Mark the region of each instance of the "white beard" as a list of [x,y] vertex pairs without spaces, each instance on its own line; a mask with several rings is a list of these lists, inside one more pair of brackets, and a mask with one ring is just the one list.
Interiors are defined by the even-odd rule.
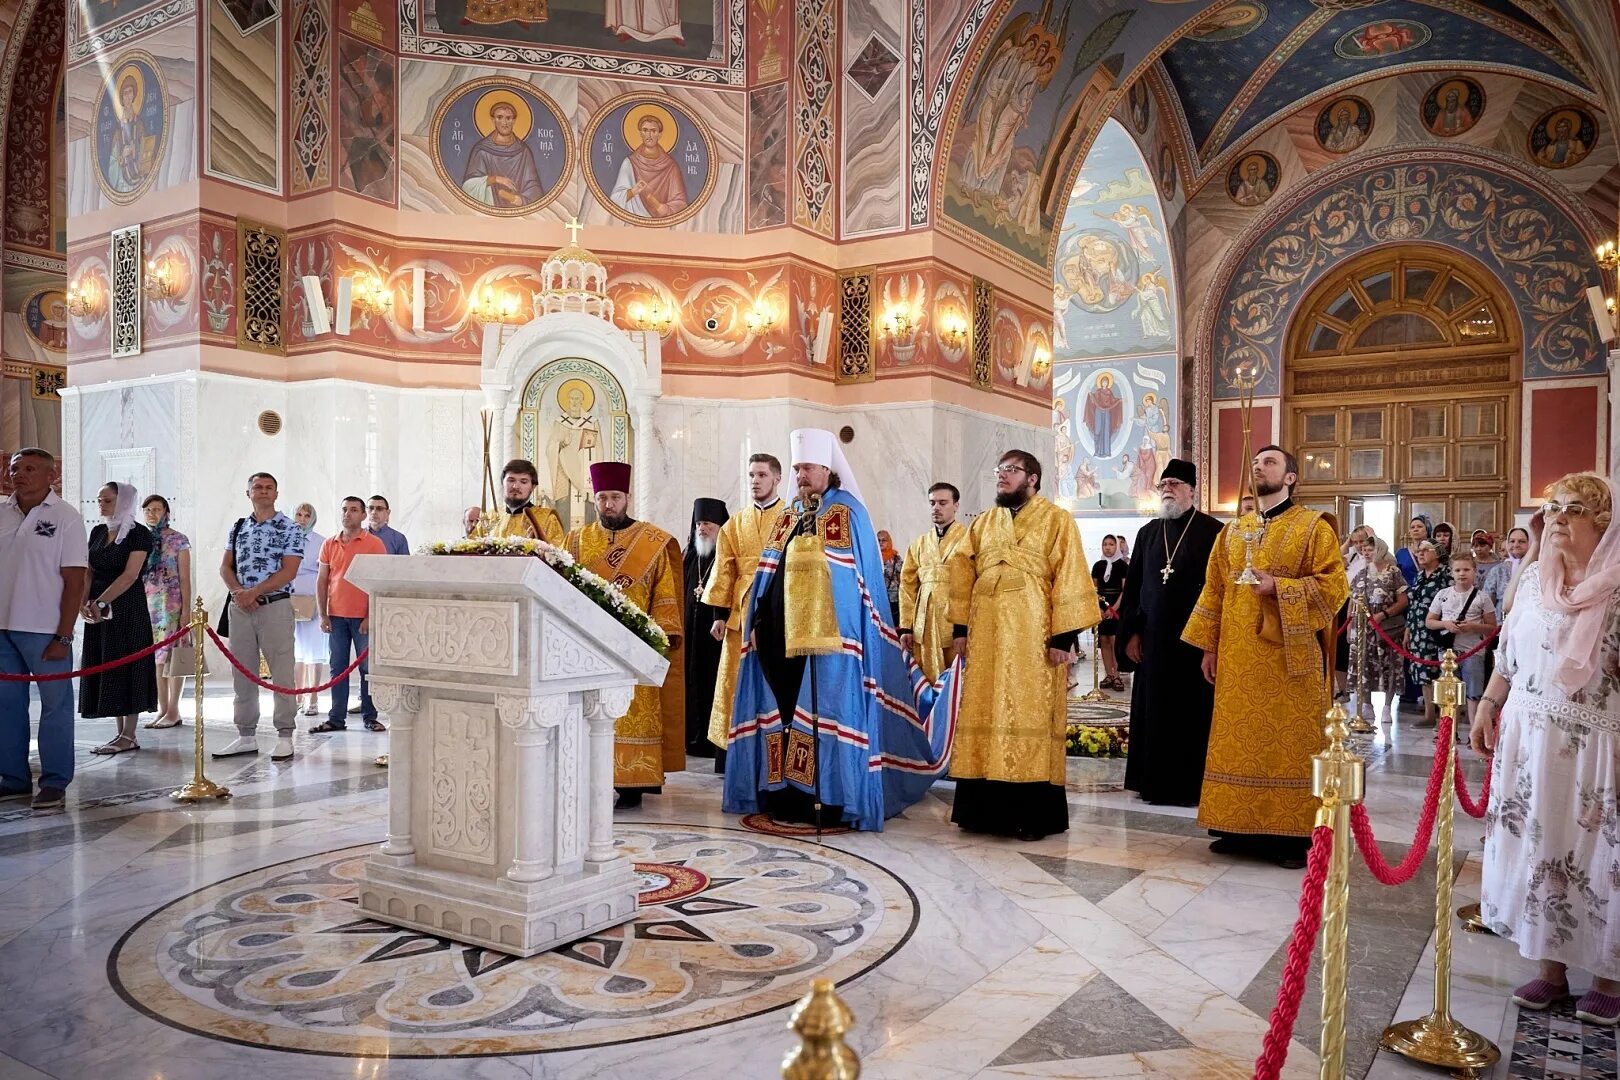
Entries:
[[1177,520],[1186,515],[1191,509],[1190,505],[1183,507],[1172,500],[1162,500],[1158,512],[1160,518],[1166,520]]
[[715,547],[715,541],[700,534],[695,537],[694,543],[695,549],[701,558],[708,558],[714,553]]

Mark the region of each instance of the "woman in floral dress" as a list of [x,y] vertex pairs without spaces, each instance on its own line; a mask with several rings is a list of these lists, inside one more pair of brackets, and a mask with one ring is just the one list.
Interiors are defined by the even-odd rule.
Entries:
[[[1404,629],[1404,615],[1408,605],[1406,581],[1387,543],[1369,534],[1360,541],[1362,564],[1352,585],[1353,593],[1361,596],[1368,611],[1369,624],[1375,623],[1393,640],[1399,640]],[[1368,638],[1363,656],[1365,686],[1369,694],[1384,693],[1383,722],[1390,722],[1394,702],[1403,685],[1405,673],[1400,661],[1389,644],[1369,625]],[[1363,716],[1372,720],[1371,698],[1360,703]],[[1355,627],[1352,621],[1350,633],[1352,647],[1359,647],[1355,639]]]
[[[173,634],[189,615],[191,599],[190,544],[188,537],[170,526],[170,505],[163,496],[154,494],[144,501],[143,510],[153,541],[143,580],[149,613],[156,638],[161,640]],[[185,676],[168,674],[171,655],[176,648],[193,648],[188,642],[158,650],[154,658],[159,676],[159,712],[145,727],[166,728],[180,724],[179,700]]]
[[1620,530],[1609,529],[1615,489],[1594,473],[1578,473],[1557,481],[1543,510],[1545,530],[1540,560],[1524,569],[1499,648],[1495,670],[1476,711],[1469,741],[1479,753],[1494,750],[1482,882],[1482,916],[1493,931],[1514,941],[1525,958],[1539,962],[1539,977],[1515,990],[1514,1000],[1527,1009],[1542,1010],[1570,995],[1569,967],[1590,972],[1594,981],[1574,1007],[1577,1018],[1610,1027],[1620,1020],[1620,669]]
[[[1405,612],[1405,648],[1411,654],[1425,660],[1438,660],[1441,651],[1436,632],[1426,626],[1427,614],[1436,595],[1453,583],[1449,568],[1441,562],[1438,546],[1431,540],[1424,540],[1414,547],[1419,573],[1408,589],[1408,605]],[[1434,727],[1437,722],[1437,713],[1434,701],[1433,682],[1438,673],[1437,668],[1417,661],[1408,661],[1408,678],[1422,689],[1424,708],[1424,719],[1413,726]]]

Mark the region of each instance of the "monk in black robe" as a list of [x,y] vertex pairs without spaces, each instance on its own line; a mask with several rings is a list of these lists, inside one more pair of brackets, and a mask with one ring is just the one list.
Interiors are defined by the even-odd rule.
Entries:
[[1180,637],[1204,585],[1208,560],[1223,524],[1197,509],[1196,468],[1191,462],[1171,458],[1159,480],[1160,516],[1144,525],[1137,534],[1119,608],[1118,656],[1122,670],[1137,672],[1133,684],[1125,787],[1150,803],[1195,807],[1200,797],[1213,709],[1213,688],[1201,673],[1202,651],[1183,642]]
[[683,581],[686,587],[683,625],[687,628],[685,656],[686,749],[689,755],[701,757],[715,757],[715,748],[707,736],[723,642],[714,638],[710,630],[716,619],[725,617],[725,612],[703,604],[700,599],[714,564],[719,529],[730,517],[724,501],[700,497],[694,503],[691,528],[683,559]]

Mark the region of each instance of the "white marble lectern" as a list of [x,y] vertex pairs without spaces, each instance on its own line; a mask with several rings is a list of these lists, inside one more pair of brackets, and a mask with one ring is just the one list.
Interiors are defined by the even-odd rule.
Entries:
[[381,920],[520,956],[532,955],[634,917],[640,883],[629,861],[614,851],[612,826],[614,721],[626,711],[636,683],[661,685],[669,662],[535,557],[440,556],[357,556],[348,578],[370,594],[370,685],[374,701],[391,724],[388,839],[368,862],[359,906]]

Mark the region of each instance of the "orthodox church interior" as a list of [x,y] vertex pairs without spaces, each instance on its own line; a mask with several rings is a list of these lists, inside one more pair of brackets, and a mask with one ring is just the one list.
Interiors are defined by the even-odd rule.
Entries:
[[[1154,515],[1158,475],[1173,456],[1197,465],[1201,509],[1232,518],[1254,449],[1279,442],[1300,461],[1298,500],[1398,544],[1412,515],[1499,534],[1528,520],[1555,478],[1615,462],[1610,394],[1620,176],[1620,5],[1592,0],[0,0],[3,253],[0,257],[0,451],[41,446],[60,460],[59,494],[93,524],[108,480],[167,497],[173,526],[191,537],[194,596],[216,614],[227,596],[216,569],[251,472],[278,476],[282,511],[308,501],[331,536],[343,497],[383,495],[412,545],[457,538],[482,493],[486,457],[534,461],[539,498],[571,529],[596,518],[587,471],[593,461],[631,462],[630,511],[686,541],[696,497],[746,507],[749,455],[787,456],[792,428],[835,431],[875,525],[904,546],[929,528],[929,485],[957,485],[963,521],[993,505],[997,459],[1024,448],[1046,466],[1041,492],[1072,513],[1089,558]],[[1119,757],[1069,757],[1069,831],[1027,844],[954,829],[948,779],[879,832],[764,832],[723,811],[711,761],[696,758],[612,827],[644,885],[635,920],[526,958],[370,917],[359,899],[367,857],[390,832],[388,734],[297,731],[294,760],[205,761],[231,799],[172,801],[194,768],[191,689],[180,728],[140,732],[142,752],[91,759],[113,721],[77,722],[78,772],[60,814],[0,803],[0,1078],[602,1077],[774,1076],[799,1039],[788,1019],[816,979],[836,985],[863,1076],[890,1078],[1243,1078],[1252,1075],[1285,977],[1302,871],[1216,855],[1193,809],[1148,805],[1123,789]],[[1356,856],[1349,872],[1349,1005],[1341,1049],[1323,1059],[1319,949],[1279,1075],[1386,1078],[1446,1075],[1378,1048],[1385,1026],[1430,1011],[1438,950],[1449,957],[1449,1011],[1501,1050],[1489,1077],[1616,1077],[1615,1031],[1517,1007],[1509,994],[1536,970],[1506,939],[1436,926],[1436,859],[1453,872],[1454,907],[1479,898],[1482,825],[1458,813],[1453,844],[1399,888],[1379,885]],[[1398,719],[1355,744],[1367,763],[1366,805],[1392,862],[1403,855],[1421,816],[1435,737]],[[1069,718],[1120,731],[1130,695],[1097,693],[1089,632]],[[234,734],[228,669],[215,655],[198,715],[210,748]],[[1486,763],[1463,746],[1460,776],[1477,791]]]

